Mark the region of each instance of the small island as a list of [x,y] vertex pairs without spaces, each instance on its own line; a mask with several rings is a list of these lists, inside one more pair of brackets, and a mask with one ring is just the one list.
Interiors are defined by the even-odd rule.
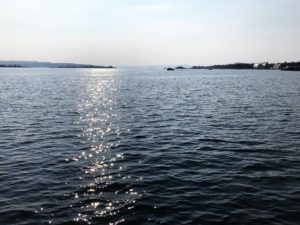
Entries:
[[172,68],[170,68],[170,67],[165,70],[170,71],[174,71],[176,69]]

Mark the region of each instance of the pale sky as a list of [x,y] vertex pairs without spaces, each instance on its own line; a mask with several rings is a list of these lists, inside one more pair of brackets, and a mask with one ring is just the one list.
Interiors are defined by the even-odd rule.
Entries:
[[0,60],[31,60],[61,62],[69,62],[119,66],[126,65],[160,65],[164,64],[177,65],[183,64],[196,65],[204,65],[239,62],[261,62],[300,61],[300,0],[153,0],[9,0],[0,0]]

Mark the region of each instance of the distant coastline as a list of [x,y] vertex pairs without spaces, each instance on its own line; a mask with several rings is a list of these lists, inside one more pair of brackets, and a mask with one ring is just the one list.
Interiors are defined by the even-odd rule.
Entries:
[[116,67],[110,66],[103,66],[87,64],[66,63],[56,63],[48,62],[30,61],[0,61],[0,67],[22,68],[67,68],[89,68],[112,69]]
[[170,68],[164,68],[169,71],[187,69],[206,69],[210,70],[215,69],[253,69],[272,70],[295,71],[300,71],[300,62],[291,62],[275,63],[271,63],[266,62],[262,63],[242,63],[226,64],[222,65],[202,66],[196,66],[188,67],[178,66],[174,68],[168,67]]
[[1,67],[4,68],[2,67],[16,68],[20,68],[21,67],[22,69],[22,66],[17,64],[0,64],[0,69]]
[[[271,70],[294,71],[300,71],[300,62],[292,62],[272,63],[265,62],[261,63],[241,63],[225,64],[205,66],[194,66],[186,67],[182,66],[172,67],[166,67],[165,69],[169,71],[188,69],[196,70],[203,69],[211,70],[216,69],[235,69],[242,70],[240,69],[267,70]],[[0,68],[87,68],[112,69],[116,67],[112,66],[108,66],[87,64],[67,63],[54,63],[50,62],[30,61],[0,61]]]

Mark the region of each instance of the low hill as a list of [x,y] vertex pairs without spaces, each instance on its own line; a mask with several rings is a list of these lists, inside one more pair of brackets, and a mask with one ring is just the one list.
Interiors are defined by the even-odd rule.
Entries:
[[115,68],[112,66],[102,66],[86,64],[67,63],[56,63],[48,62],[30,61],[0,61],[0,65],[2,65],[2,67],[10,67],[10,65],[18,65],[18,67],[22,67],[31,68],[37,67],[54,68]]

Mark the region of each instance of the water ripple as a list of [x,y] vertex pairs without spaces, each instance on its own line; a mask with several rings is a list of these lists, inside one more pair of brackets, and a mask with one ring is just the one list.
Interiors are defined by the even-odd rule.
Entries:
[[186,70],[168,73],[159,69],[127,69],[105,70],[81,69],[0,69],[0,151],[0,224],[13,225],[38,225],[42,224],[67,225],[110,224],[287,224],[299,224],[300,178],[300,141],[300,107],[299,72],[266,71]]

